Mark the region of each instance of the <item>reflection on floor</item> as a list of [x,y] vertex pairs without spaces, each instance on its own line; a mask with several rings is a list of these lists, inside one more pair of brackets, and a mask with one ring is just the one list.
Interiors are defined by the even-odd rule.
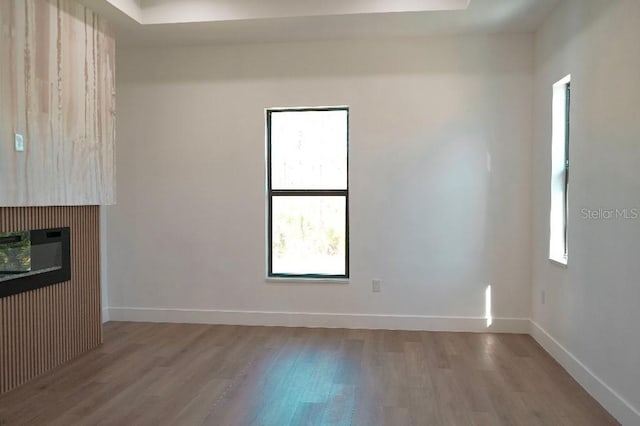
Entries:
[[105,345],[0,398],[0,424],[54,424],[243,425],[543,425],[606,425],[618,423],[528,336],[483,334],[194,325],[133,323],[107,323],[105,327]]

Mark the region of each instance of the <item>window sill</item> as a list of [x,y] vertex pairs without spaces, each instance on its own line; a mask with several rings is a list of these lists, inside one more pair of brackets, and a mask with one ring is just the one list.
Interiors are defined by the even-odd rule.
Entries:
[[560,256],[556,257],[551,257],[549,258],[550,262],[559,266],[563,268],[567,268],[568,266],[568,258],[564,256]]
[[266,277],[265,280],[266,283],[275,284],[349,284],[350,281],[349,278],[315,278],[293,277]]

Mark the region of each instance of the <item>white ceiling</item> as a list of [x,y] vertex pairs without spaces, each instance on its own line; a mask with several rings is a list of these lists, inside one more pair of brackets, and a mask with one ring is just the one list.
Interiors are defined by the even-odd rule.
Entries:
[[515,32],[533,32],[560,0],[460,0],[163,0],[79,0],[107,18],[114,24],[119,46],[168,46],[213,43],[231,43],[404,37]]
[[[469,0],[315,0],[179,0],[141,0],[141,16],[143,24],[161,24],[203,22],[215,22],[235,20],[241,20],[344,15],[378,13],[408,12],[450,10],[462,10],[467,8]],[[119,0],[107,0],[112,3]]]

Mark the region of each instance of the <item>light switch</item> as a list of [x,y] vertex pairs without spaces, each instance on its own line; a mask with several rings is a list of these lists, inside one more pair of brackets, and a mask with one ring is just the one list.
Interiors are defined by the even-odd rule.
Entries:
[[17,152],[21,152],[25,151],[24,138],[22,134],[16,133],[15,136],[15,149]]

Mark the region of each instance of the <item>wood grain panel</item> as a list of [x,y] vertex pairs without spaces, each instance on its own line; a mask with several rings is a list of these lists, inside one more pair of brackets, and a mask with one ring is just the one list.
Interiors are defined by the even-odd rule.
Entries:
[[[1,0],[0,5],[0,182],[0,206],[88,205],[113,204],[115,199],[115,40],[109,25],[96,14],[73,0]],[[26,152],[15,152],[13,142],[15,132],[24,135]]]
[[71,233],[71,259],[72,277],[70,281],[0,299],[0,393],[6,392],[51,369],[99,345],[102,341],[99,250],[99,207],[95,206],[72,207],[0,208],[0,232],[70,226]]

